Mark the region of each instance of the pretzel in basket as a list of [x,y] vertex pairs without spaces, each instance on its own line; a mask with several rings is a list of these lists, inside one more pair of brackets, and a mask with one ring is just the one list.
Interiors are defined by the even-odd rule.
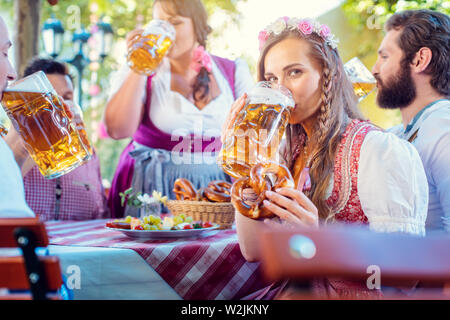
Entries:
[[173,191],[176,195],[177,200],[207,201],[212,202],[230,202],[231,198],[230,194],[231,184],[225,181],[219,180],[211,181],[206,188],[201,188],[196,191],[192,184],[188,179],[180,178],[175,181]]
[[231,184],[225,181],[217,180],[215,181],[211,181],[208,185],[208,187],[203,190],[203,194],[206,199],[212,202],[230,202],[231,198],[230,194]]
[[173,192],[175,193],[177,201],[178,200],[196,200],[197,194],[197,193],[191,182],[187,179],[183,178],[177,178],[174,184]]
[[[294,181],[290,172],[285,166],[270,162],[266,163],[259,163],[252,167],[250,173],[250,177],[244,177],[234,182],[231,189],[231,201],[236,209],[243,215],[253,219],[269,218],[274,217],[274,214],[263,205],[263,201],[266,199],[265,192],[284,187],[294,187]],[[247,194],[249,189],[253,189],[249,191],[254,193],[254,198],[249,200]]]

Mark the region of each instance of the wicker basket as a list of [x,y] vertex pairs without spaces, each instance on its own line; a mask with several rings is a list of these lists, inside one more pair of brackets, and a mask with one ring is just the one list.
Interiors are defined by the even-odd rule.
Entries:
[[217,203],[202,201],[169,200],[168,200],[166,205],[173,215],[184,214],[192,217],[194,221],[198,220],[211,222],[219,224],[221,229],[231,228],[234,221],[234,215],[235,211],[233,205],[229,202]]

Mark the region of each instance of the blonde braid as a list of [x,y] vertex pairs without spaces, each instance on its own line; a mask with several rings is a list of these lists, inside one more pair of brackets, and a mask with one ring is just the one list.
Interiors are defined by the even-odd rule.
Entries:
[[322,101],[322,105],[320,110],[321,112],[318,118],[319,131],[321,136],[320,138],[323,139],[325,134],[328,130],[329,125],[331,121],[330,115],[331,111],[332,91],[331,92],[332,84],[332,74],[328,66],[325,66],[323,70],[323,78]]
[[312,161],[319,151],[321,145],[323,147],[323,143],[326,138],[330,123],[332,122],[331,118],[331,114],[332,90],[331,92],[332,84],[332,75],[331,71],[328,66],[324,66],[323,73],[323,82],[322,89],[320,113],[317,119],[317,125],[315,133],[315,142],[318,147],[311,158]]
[[[320,217],[325,220],[329,215],[330,209],[326,203],[320,198],[316,191],[318,185],[323,183],[317,175],[319,172],[323,174],[323,168],[333,168],[332,164],[326,163],[328,158],[326,155],[330,150],[329,145],[330,141],[329,141],[331,130],[330,126],[333,124],[332,115],[332,98],[333,74],[326,60],[325,65],[323,69],[323,74],[322,97],[321,95],[322,104],[320,108],[320,114],[318,115],[314,143],[316,147],[311,160],[311,171],[312,185],[311,192],[309,195],[318,208]],[[329,180],[329,173],[327,176]]]

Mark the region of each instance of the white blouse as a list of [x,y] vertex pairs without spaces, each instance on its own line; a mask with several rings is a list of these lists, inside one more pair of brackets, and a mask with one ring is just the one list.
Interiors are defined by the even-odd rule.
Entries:
[[[152,91],[150,117],[154,124],[163,131],[172,134],[192,132],[206,136],[220,136],[221,128],[235,99],[228,82],[213,60],[212,67],[212,72],[216,80],[221,93],[201,110],[200,110],[190,101],[181,94],[175,91],[170,90],[171,83],[170,62],[166,59],[162,64],[158,72],[152,80]],[[247,65],[243,60],[237,58],[235,73],[235,92],[237,97],[248,91],[254,83]]]
[[[150,114],[150,118],[154,125],[164,132],[176,135],[184,135],[188,133],[192,133],[205,136],[220,136],[221,128],[234,101],[233,93],[226,79],[214,61],[212,59],[212,73],[216,80],[221,93],[200,111],[191,101],[190,101],[181,94],[171,90],[171,83],[170,62],[166,57],[159,68],[152,80],[152,92]],[[247,64],[243,59],[235,59],[235,90],[236,98],[249,91],[254,86],[254,81]],[[128,66],[124,66],[116,75],[111,78],[110,97],[121,87],[126,75],[130,70]]]
[[391,133],[376,131],[370,131],[366,136],[361,147],[360,154],[358,176],[358,194],[363,211],[368,219],[370,228],[375,231],[382,232],[404,232],[424,236],[428,205],[428,185],[426,175],[419,155],[416,149],[408,142],[400,139]]
[[[358,167],[357,185],[358,195],[362,209],[369,222],[369,229],[378,232],[403,232],[421,236],[425,236],[425,223],[427,215],[428,199],[428,185],[425,173],[419,154],[411,144],[390,133],[377,130],[372,130],[367,133],[361,146]],[[325,197],[326,200],[331,196],[334,186],[334,171],[331,176]],[[286,146],[284,140],[281,150]],[[284,152],[280,151],[280,158]]]
[[417,137],[412,143],[418,151],[426,171],[429,188],[429,200],[428,215],[426,225],[427,231],[437,231],[446,230],[450,233],[450,100],[442,100],[428,107],[427,106],[415,122],[410,131],[406,134],[402,124],[391,129],[391,132],[402,138],[408,140],[417,130]]

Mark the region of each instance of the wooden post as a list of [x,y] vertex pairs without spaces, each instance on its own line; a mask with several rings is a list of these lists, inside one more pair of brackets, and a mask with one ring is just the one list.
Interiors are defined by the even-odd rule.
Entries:
[[14,0],[14,9],[15,15],[14,20],[15,30],[14,35],[15,57],[15,66],[19,77],[21,77],[26,66],[30,59],[39,53],[40,20],[41,0]]

